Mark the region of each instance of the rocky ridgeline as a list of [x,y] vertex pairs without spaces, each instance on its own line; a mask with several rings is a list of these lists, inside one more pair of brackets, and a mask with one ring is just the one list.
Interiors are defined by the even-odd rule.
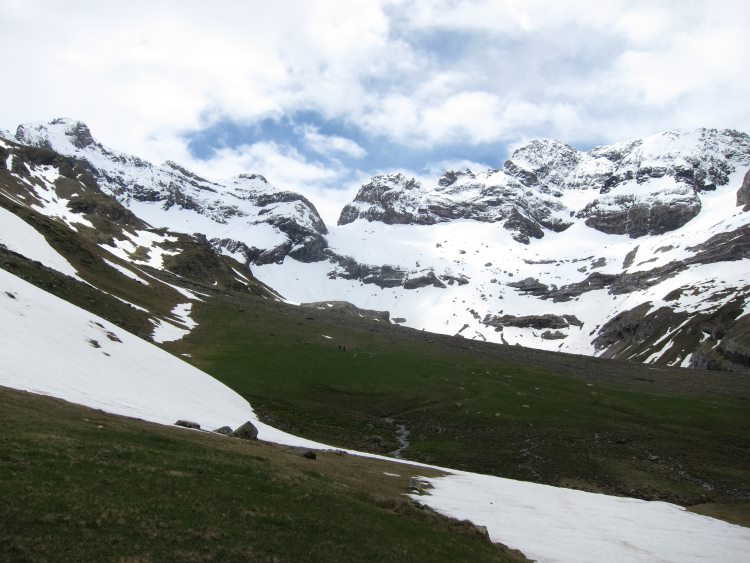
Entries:
[[[543,238],[545,230],[564,231],[576,221],[583,221],[590,227],[608,234],[626,234],[634,238],[652,234],[661,234],[681,227],[701,211],[699,194],[727,184],[730,174],[738,168],[750,166],[750,136],[734,130],[700,129],[695,131],[672,131],[629,142],[596,148],[583,153],[567,145],[552,140],[535,140],[516,150],[502,169],[476,173],[469,170],[446,172],[433,187],[427,188],[414,179],[398,174],[377,176],[361,187],[353,202],[344,207],[339,219],[339,226],[359,219],[394,224],[416,224],[427,225],[458,219],[469,219],[488,222],[501,222],[517,241],[528,244],[531,238]],[[586,203],[577,209],[564,204],[566,192],[584,190]],[[745,188],[737,198],[746,206],[750,201],[750,188]]]
[[[261,175],[246,174],[222,183],[207,181],[171,161],[157,167],[133,156],[112,151],[97,143],[84,123],[59,119],[48,124],[20,125],[15,138],[24,145],[0,146],[0,166],[19,178],[28,202],[34,202],[33,186],[45,166],[60,172],[55,188],[70,212],[84,216],[97,227],[98,244],[111,245],[124,227],[155,232],[149,225],[168,227],[174,234],[200,232],[200,236],[178,238],[182,249],[166,248],[164,268],[187,279],[212,283],[221,269],[219,288],[241,283],[216,250],[251,264],[283,263],[288,256],[303,262],[324,262],[327,277],[396,291],[369,291],[368,310],[337,301],[326,280],[305,279],[313,289],[322,288],[310,307],[369,318],[413,325],[408,308],[402,310],[380,297],[408,292],[410,301],[418,304],[423,294],[439,301],[446,315],[440,320],[460,335],[620,359],[717,369],[747,369],[750,365],[750,315],[745,314],[750,287],[738,272],[737,262],[750,258],[750,192],[750,136],[735,131],[708,129],[667,133],[582,152],[552,140],[533,141],[515,151],[501,169],[482,172],[448,171],[430,188],[400,174],[378,175],[362,186],[354,201],[341,210],[340,226],[360,220],[389,224],[428,225],[463,220],[497,224],[522,245],[557,231],[555,243],[591,233],[625,234],[637,240],[614,239],[618,251],[597,259],[590,244],[581,254],[535,255],[520,246],[477,246],[468,252],[452,242],[453,251],[438,250],[407,261],[400,257],[396,243],[393,263],[372,263],[367,251],[350,246],[345,254],[327,245],[327,229],[310,202],[298,194],[273,188]],[[663,240],[641,237],[662,235],[689,223],[698,214],[701,218],[682,235],[665,235]],[[716,276],[723,266],[735,277]],[[603,296],[612,306],[600,311]],[[440,331],[443,325],[436,322],[427,329]],[[98,223],[116,225],[109,231]]]
[[343,208],[338,224],[343,225],[359,219],[383,222],[389,224],[412,224],[429,225],[459,219],[469,219],[486,222],[502,222],[504,227],[512,232],[514,239],[527,244],[531,238],[541,238],[543,234],[542,227],[554,230],[563,230],[572,224],[563,215],[564,208],[560,202],[539,190],[528,190],[519,182],[509,177],[505,184],[487,185],[487,173],[479,176],[467,170],[462,172],[448,171],[439,179],[437,187],[428,191],[417,180],[407,178],[401,174],[377,176],[360,189],[354,201]]
[[[128,276],[117,248],[127,248],[134,237],[145,235],[133,251],[123,251],[129,256],[124,261],[146,269],[150,275],[158,273],[179,276],[183,281],[207,285],[219,290],[247,291],[247,285],[239,280],[235,271],[238,265],[218,253],[203,236],[170,231],[165,228],[155,229],[106,192],[92,174],[86,161],[60,154],[51,149],[5,142],[0,148],[0,173],[4,174],[2,207],[21,217],[49,240],[55,241],[71,256],[79,272],[106,284],[113,283],[112,275],[122,283],[141,283]],[[113,259],[121,263],[116,271],[112,270]],[[45,176],[55,180],[42,181]]]
[[327,274],[330,279],[337,279],[357,280],[364,284],[376,285],[382,289],[400,287],[407,290],[412,290],[430,286],[443,289],[449,286],[458,285],[465,285],[470,282],[465,276],[446,273],[438,274],[431,268],[421,269],[416,271],[390,265],[370,265],[357,262],[354,258],[338,254],[326,248],[325,253],[328,259],[335,267]]
[[[15,138],[19,143],[45,148],[76,159],[97,181],[102,189],[155,226],[202,233],[218,248],[244,257],[245,261],[258,264],[280,262],[288,255],[302,261],[320,260],[327,245],[325,238],[327,230],[314,205],[301,195],[293,192],[278,190],[261,175],[246,174],[221,183],[209,181],[194,174],[176,163],[169,161],[158,167],[137,157],[108,149],[96,141],[85,124],[75,120],[56,119],[48,123],[25,124],[18,127]],[[265,225],[271,231],[260,237],[254,227]]]

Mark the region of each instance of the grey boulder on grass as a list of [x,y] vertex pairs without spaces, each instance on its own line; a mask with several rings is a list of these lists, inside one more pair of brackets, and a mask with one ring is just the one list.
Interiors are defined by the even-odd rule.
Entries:
[[239,427],[233,432],[233,436],[237,438],[248,440],[253,440],[257,439],[258,431],[252,422],[248,421]]

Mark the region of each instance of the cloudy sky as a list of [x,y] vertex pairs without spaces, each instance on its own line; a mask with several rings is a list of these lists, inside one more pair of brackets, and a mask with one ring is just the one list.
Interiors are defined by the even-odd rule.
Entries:
[[0,0],[0,45],[3,55],[0,128],[14,130],[17,124],[63,116],[86,121],[98,141],[158,163],[170,158],[214,180],[249,171],[263,174],[275,185],[307,194],[331,223],[362,181],[380,171],[403,170],[423,178],[434,177],[447,167],[500,167],[514,147],[531,138],[552,137],[582,149],[674,128],[729,127],[750,132],[750,3],[745,0],[670,1],[608,0],[433,0],[165,1]]

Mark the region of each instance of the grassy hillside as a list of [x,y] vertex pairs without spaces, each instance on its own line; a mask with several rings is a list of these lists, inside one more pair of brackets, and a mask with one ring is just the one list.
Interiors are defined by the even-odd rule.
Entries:
[[521,561],[523,557],[493,544],[473,526],[445,519],[404,499],[410,474],[424,474],[426,470],[331,453],[321,453],[316,460],[305,459],[290,449],[151,424],[106,414],[52,399],[0,388],[0,498],[0,561],[361,561],[388,560],[411,561]]
[[[750,379],[742,375],[659,368],[489,344],[430,334],[327,311],[295,307],[274,301],[258,287],[256,294],[214,291],[210,286],[189,286],[213,296],[206,303],[195,302],[192,315],[200,324],[187,338],[164,346],[231,386],[249,400],[259,414],[278,427],[328,443],[382,453],[397,449],[396,432],[402,424],[410,433],[410,446],[402,452],[406,458],[508,477],[650,499],[668,500],[738,522],[750,523],[750,473],[746,465],[750,454]],[[0,267],[145,337],[149,327],[144,315],[99,291],[0,248]]]
[[263,417],[277,426],[325,442],[386,453],[397,448],[396,430],[402,423],[410,433],[411,446],[403,452],[406,458],[508,477],[652,499],[670,500],[688,506],[711,502],[746,512],[750,483],[747,461],[750,450],[750,380],[741,376],[683,370],[663,370],[637,365],[492,345],[439,336],[319,310],[292,307],[262,299],[252,301],[224,296],[193,308],[199,327],[186,339],[165,346],[231,386],[248,399]]

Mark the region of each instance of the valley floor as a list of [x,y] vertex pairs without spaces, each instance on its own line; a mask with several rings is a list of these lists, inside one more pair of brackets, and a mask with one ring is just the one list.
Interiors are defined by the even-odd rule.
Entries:
[[[437,550],[427,531],[416,544],[403,537],[398,548],[368,539],[343,541],[335,523],[348,513],[347,522],[359,518],[357,488],[305,466],[293,475],[279,478],[261,454],[256,460],[224,454],[221,468],[205,463],[215,454],[209,445],[195,458],[183,440],[216,440],[230,450],[247,447],[227,438],[141,426],[135,434],[125,428],[113,436],[107,428],[119,424],[106,414],[67,416],[67,422],[56,420],[53,407],[14,407],[15,402],[29,405],[33,399],[5,391],[10,400],[3,412],[6,444],[0,469],[6,474],[4,498],[16,499],[3,509],[9,556],[42,558],[21,525],[41,532],[49,523],[58,533],[78,526],[78,537],[96,538],[120,525],[134,527],[133,537],[153,559],[167,544],[152,544],[146,528],[161,542],[187,527],[183,560],[194,556],[200,545],[234,536],[245,522],[268,532],[254,538],[265,557],[285,541],[289,532],[298,528],[326,554],[309,559],[407,559]],[[380,481],[407,475],[424,474],[433,488],[411,498],[449,516],[487,527],[490,537],[541,561],[701,561],[705,560],[744,561],[750,557],[750,529],[693,514],[668,503],[628,499],[427,466],[391,465],[396,460],[365,460],[374,467]],[[106,320],[75,307],[1,270],[2,340],[13,345],[1,348],[0,361],[5,368],[0,383],[164,424],[172,424],[176,418],[195,418],[207,429],[257,418],[246,401],[232,390],[175,357],[128,334]],[[307,447],[325,447],[263,426],[261,437]],[[502,555],[491,550],[471,558],[471,551],[487,549],[480,543],[454,547],[459,559],[481,560]],[[221,544],[211,556],[241,559],[251,556],[235,544],[232,550]],[[181,505],[158,506],[154,486],[174,492]],[[305,552],[299,538],[282,548],[293,560]],[[126,508],[109,506],[108,497],[122,493]],[[252,509],[232,497],[256,493]],[[39,338],[41,327],[62,327],[65,331]],[[399,515],[405,510],[392,497],[384,503]],[[247,463],[259,465],[253,480],[243,473]],[[133,555],[128,539],[122,535],[122,555]],[[390,517],[376,502],[374,518]],[[322,453],[321,459],[339,459],[337,453]],[[370,555],[360,553],[360,542],[369,545]],[[344,500],[334,492],[352,487]],[[338,502],[349,506],[333,517]],[[64,541],[56,536],[43,549]],[[227,507],[233,517],[217,517]],[[65,496],[76,490],[80,500]],[[327,482],[316,490],[319,477]],[[172,451],[177,456],[162,464]],[[54,430],[56,423],[70,431]],[[398,557],[399,549],[411,557]],[[293,486],[283,494],[277,489]],[[101,430],[101,439],[91,439]]]

